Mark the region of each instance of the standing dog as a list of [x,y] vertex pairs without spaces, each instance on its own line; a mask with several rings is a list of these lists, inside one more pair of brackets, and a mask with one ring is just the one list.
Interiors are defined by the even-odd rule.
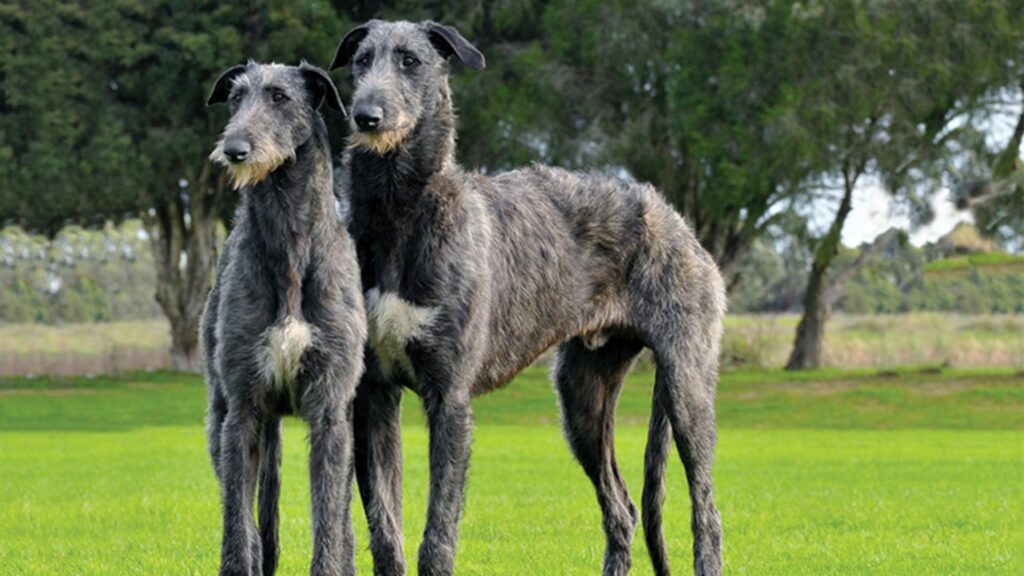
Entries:
[[455,162],[455,119],[448,82],[448,58],[454,56],[473,69],[483,69],[485,58],[454,29],[434,23],[372,22],[350,31],[340,44],[332,68],[352,63],[356,87],[352,104],[354,132],[340,172],[339,192],[347,196],[365,293],[372,351],[355,405],[356,472],[369,523],[376,574],[403,574],[399,401],[403,385],[421,395],[429,422],[430,489],[426,528],[418,559],[420,576],[452,574],[471,442],[471,397],[501,387],[549,347],[559,344],[554,372],[566,438],[596,490],[606,536],[605,575],[624,575],[630,567],[630,547],[638,515],[617,467],[613,444],[614,411],[625,373],[644,346],[652,348],[657,365],[646,465],[643,504],[648,546],[657,574],[669,574],[661,527],[664,476],[671,435],[685,467],[692,500],[695,572],[704,575],[721,574],[721,525],[712,497],[712,460],[716,440],[714,401],[725,298],[719,271],[680,216],[650,187],[600,175],[535,166],[490,177],[462,170]]
[[[354,575],[354,541],[350,522],[351,478],[351,405],[363,365],[366,325],[354,247],[335,211],[331,159],[326,127],[317,110],[322,103],[344,115],[344,107],[327,73],[312,66],[259,65],[251,63],[228,70],[214,84],[207,104],[229,103],[232,116],[210,159],[227,167],[242,191],[242,204],[218,265],[217,278],[203,317],[202,334],[209,390],[207,429],[210,455],[222,489],[224,515],[221,574],[245,576],[273,574],[277,561],[277,506],[281,449],[280,417],[299,414],[310,424],[313,549],[312,575]],[[251,512],[259,475],[259,537]]]

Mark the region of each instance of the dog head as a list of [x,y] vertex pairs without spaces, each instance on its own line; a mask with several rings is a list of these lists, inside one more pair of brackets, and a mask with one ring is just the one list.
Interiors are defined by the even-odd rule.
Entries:
[[330,69],[351,64],[355,83],[351,119],[353,131],[350,145],[384,155],[403,145],[422,119],[430,116],[448,97],[447,80],[449,59],[453,56],[471,68],[479,70],[485,67],[484,56],[454,28],[431,22],[386,22],[374,20],[352,30],[341,40]]
[[325,103],[331,109],[344,115],[345,110],[335,87],[325,71],[304,62],[298,66],[288,66],[277,64],[258,64],[251,61],[247,64],[236,66],[224,72],[215,82],[207,101],[207,106],[227,102],[232,115],[209,159],[226,166],[232,174],[234,187],[238,188],[260,182],[286,162],[295,158],[297,149],[312,137],[319,107]]

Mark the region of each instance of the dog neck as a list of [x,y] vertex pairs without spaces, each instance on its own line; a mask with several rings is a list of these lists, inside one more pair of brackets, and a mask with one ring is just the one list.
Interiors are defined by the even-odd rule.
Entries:
[[384,211],[394,216],[413,210],[421,199],[430,180],[436,175],[456,168],[455,157],[455,115],[447,80],[442,85],[433,111],[427,111],[406,140],[392,151],[382,155],[372,151],[360,148],[350,149],[346,155],[346,163],[349,170],[354,211],[362,207],[375,212]]
[[302,320],[302,284],[306,269],[309,264],[313,232],[317,222],[334,215],[330,153],[326,127],[322,119],[316,118],[313,135],[296,150],[295,158],[286,162],[262,181],[243,190],[247,211],[261,255],[261,261],[282,303],[279,316]]

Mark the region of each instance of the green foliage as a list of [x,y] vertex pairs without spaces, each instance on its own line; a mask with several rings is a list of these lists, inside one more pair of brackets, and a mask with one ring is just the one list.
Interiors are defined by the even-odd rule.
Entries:
[[3,137],[0,179],[0,224],[15,219],[21,223],[54,234],[68,219],[90,224],[137,208],[139,200],[138,188],[143,187],[147,158],[126,134],[124,120],[109,105],[115,81],[97,69],[97,63],[107,56],[108,45],[96,40],[99,27],[120,28],[120,22],[103,22],[101,11],[87,9],[79,4],[45,0],[31,3],[5,4],[0,16],[2,100],[0,131]]
[[[737,261],[754,242],[798,207],[818,198],[816,184],[833,176],[844,154],[873,159],[872,171],[887,174],[894,185],[905,188],[940,169],[933,160],[953,153],[939,133],[955,115],[949,103],[974,108],[980,93],[1015,83],[1016,27],[1021,11],[1009,3],[970,2],[907,3],[889,2],[792,3],[788,1],[691,3],[510,0],[484,3],[448,2],[429,7],[403,1],[382,10],[382,16],[414,19],[430,17],[455,24],[488,55],[488,69],[481,73],[457,70],[452,82],[460,115],[460,157],[467,163],[493,172],[536,160],[574,167],[593,167],[654,183],[682,212],[720,263],[739,272]],[[867,143],[875,147],[869,156],[861,152]]]
[[759,238],[742,257],[737,267],[740,271],[740,276],[737,280],[735,288],[729,292],[729,310],[736,312],[765,311],[774,307],[788,308],[792,303],[786,303],[782,294],[789,287],[794,287],[798,290],[802,289],[804,282],[803,274],[797,274],[794,282],[793,274],[796,270],[789,268],[778,250],[768,242]]
[[[927,220],[927,195],[952,182],[951,165],[973,178],[978,172],[1005,179],[1018,167],[1019,138],[995,151],[982,135],[1007,96],[1019,91],[1024,5],[983,0],[794,2],[790,0],[694,2],[568,0],[563,2],[524,0],[366,3],[256,1],[242,5],[189,0],[70,2],[42,0],[0,4],[0,225],[14,223],[54,236],[70,222],[94,228],[109,220],[143,215],[157,238],[187,238],[194,222],[229,218],[236,199],[206,156],[227,113],[203,107],[209,85],[222,69],[248,59],[327,63],[341,35],[355,23],[374,17],[436,20],[455,25],[486,54],[489,68],[477,74],[454,65],[453,85],[460,116],[460,159],[490,173],[538,160],[575,168],[590,167],[655,184],[680,211],[733,280],[735,309],[790,309],[799,302],[815,242],[804,221],[810,207],[832,200],[821,189],[834,188],[844,173],[871,174]],[[964,284],[948,295],[935,293],[942,282],[905,283],[892,268],[870,268],[857,275],[838,307],[864,311],[948,309],[961,303],[974,309],[1017,309],[1013,280],[1000,279],[979,292]],[[105,309],[75,277],[62,278],[70,287],[56,316],[127,318],[139,307],[127,285],[150,285],[133,275],[106,282],[114,267],[89,274],[106,296]],[[51,279],[37,271],[15,290],[9,276],[0,287],[4,317],[53,319]],[[1012,236],[1019,203],[989,202],[975,213],[981,224]],[[151,264],[175,270],[190,249],[171,245]],[[793,234],[779,261],[770,261],[764,251],[783,234]],[[348,132],[345,120],[327,115],[336,149]],[[163,283],[200,286],[207,270],[201,265],[197,277]],[[351,87],[347,72],[338,72],[344,94]],[[212,233],[195,241],[213,244]]]
[[[225,113],[205,110],[205,98],[212,82],[223,69],[249,59],[295,62],[302,58],[319,64],[326,61],[347,24],[327,2],[294,3],[270,1],[239,5],[196,1],[108,2],[87,3],[44,1],[5,6],[0,12],[2,102],[0,160],[0,223],[14,222],[53,234],[68,220],[90,225],[120,218],[191,195],[197,203],[227,194],[219,174],[206,159]],[[335,129],[339,143],[344,134],[343,123]],[[228,193],[225,211],[231,211]]]

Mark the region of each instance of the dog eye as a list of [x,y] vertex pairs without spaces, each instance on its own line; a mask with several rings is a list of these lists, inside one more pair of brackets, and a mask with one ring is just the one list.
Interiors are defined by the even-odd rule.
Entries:
[[284,93],[280,92],[274,92],[272,95],[272,100],[277,103],[287,100],[287,96]]
[[356,63],[359,66],[364,67],[369,65],[371,61],[371,57],[367,54],[368,55],[364,55],[357,60]]
[[411,55],[405,55],[403,58],[401,63],[404,68],[409,68],[415,66],[420,63],[418,59]]
[[240,92],[235,92],[237,93],[232,94],[230,98],[231,102],[235,104],[238,104],[242,102],[243,96]]

